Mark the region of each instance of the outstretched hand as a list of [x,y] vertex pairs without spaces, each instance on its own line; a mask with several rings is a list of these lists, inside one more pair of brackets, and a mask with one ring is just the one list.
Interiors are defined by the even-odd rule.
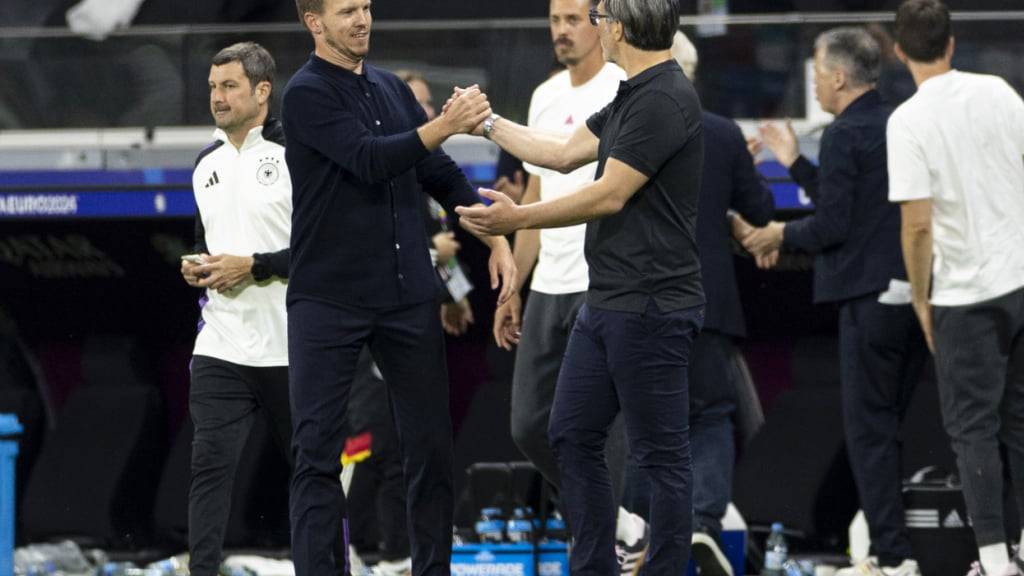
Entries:
[[460,225],[474,234],[495,236],[509,234],[521,227],[520,214],[521,208],[506,195],[494,190],[479,188],[479,195],[492,201],[490,206],[477,205],[469,207],[463,206],[457,207],[456,211],[460,217]]

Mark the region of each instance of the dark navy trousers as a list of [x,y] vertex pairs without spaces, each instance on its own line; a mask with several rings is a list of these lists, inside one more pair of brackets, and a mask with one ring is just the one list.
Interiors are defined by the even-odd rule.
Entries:
[[453,505],[452,464],[452,432],[449,408],[449,389],[443,338],[437,304],[434,300],[396,308],[370,309],[306,300],[288,302],[289,369],[293,428],[294,472],[291,487],[292,552],[297,576],[323,576],[335,573],[332,534],[336,534],[343,520],[337,509],[344,506],[344,497],[339,480],[341,454],[345,438],[345,418],[349,395],[362,347],[368,345],[386,383],[397,430],[407,488],[407,514],[414,576],[450,574]]
[[677,576],[685,571],[689,557],[692,526],[692,480],[688,422],[689,400],[687,375],[692,343],[703,323],[703,305],[662,314],[651,300],[643,313],[611,311],[583,305],[572,332],[559,377],[549,425],[549,435],[562,479],[561,499],[575,539],[569,566],[573,575],[611,576],[619,571],[615,555],[616,506],[604,453],[608,431],[620,410],[624,416],[629,447],[640,470],[651,481],[650,518],[651,542],[640,574]]

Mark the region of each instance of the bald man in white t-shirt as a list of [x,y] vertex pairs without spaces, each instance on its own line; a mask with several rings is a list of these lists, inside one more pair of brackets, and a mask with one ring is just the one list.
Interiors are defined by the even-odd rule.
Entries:
[[908,65],[919,91],[892,114],[887,128],[890,200],[901,204],[903,252],[912,289],[912,302],[935,358],[943,417],[957,460],[963,491],[979,548],[980,563],[971,568],[970,575],[1015,575],[1024,569],[1024,558],[1009,558],[1003,520],[1003,472],[999,443],[1006,445],[1011,478],[1019,509],[1024,511],[1024,100],[1000,77],[962,72],[951,68],[954,46],[948,9],[938,0],[907,0],[897,14],[897,55]]

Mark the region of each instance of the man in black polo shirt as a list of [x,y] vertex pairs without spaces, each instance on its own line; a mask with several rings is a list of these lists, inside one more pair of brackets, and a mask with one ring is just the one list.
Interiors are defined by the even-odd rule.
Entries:
[[570,564],[573,574],[614,575],[615,507],[603,451],[608,430],[620,409],[624,412],[629,444],[639,466],[651,479],[650,544],[641,573],[679,575],[688,561],[692,524],[687,371],[691,343],[702,325],[704,301],[695,233],[703,160],[701,106],[693,87],[669,53],[680,13],[672,0],[604,0],[591,10],[590,21],[598,27],[604,54],[628,73],[614,101],[568,137],[540,133],[492,115],[478,131],[526,162],[565,171],[598,160],[596,181],[562,198],[520,206],[498,192],[481,191],[495,203],[486,208],[459,208],[463,226],[478,233],[503,234],[515,229],[555,227],[587,222],[585,253],[589,268],[590,288],[571,335],[556,390],[548,431],[563,480],[562,498],[575,540]]
[[[430,261],[423,224],[420,186],[449,210],[480,201],[458,167],[438,147],[454,133],[470,131],[491,113],[486,98],[475,88],[440,117],[429,122],[410,89],[396,76],[366,64],[371,26],[370,0],[295,0],[299,16],[315,40],[315,52],[290,81],[283,96],[282,117],[288,143],[286,158],[293,181],[293,215],[290,280],[287,297],[289,350],[295,467],[291,488],[292,553],[298,576],[335,574],[331,536],[339,529],[338,503],[344,499],[338,479],[348,395],[362,347],[368,344],[389,388],[400,441],[407,492],[413,575],[449,574],[453,507],[451,427],[447,375],[442,332],[436,299],[440,285]],[[482,237],[491,248],[492,289],[502,285],[501,301],[510,297],[516,271],[507,242],[501,237]]]

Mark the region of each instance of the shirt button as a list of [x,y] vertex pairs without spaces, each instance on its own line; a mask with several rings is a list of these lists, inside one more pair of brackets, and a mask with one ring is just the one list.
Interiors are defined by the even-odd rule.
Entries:
[[381,125],[381,121],[379,120],[375,120],[375,125],[379,126]]
[[365,97],[370,98],[370,96],[371,96],[369,92],[365,92]]
[[398,217],[397,211],[393,213],[393,218],[397,219]]
[[400,280],[404,280],[404,274],[400,273],[398,275],[398,279]]
[[395,244],[395,249],[398,250],[400,249],[400,244],[398,243]]

